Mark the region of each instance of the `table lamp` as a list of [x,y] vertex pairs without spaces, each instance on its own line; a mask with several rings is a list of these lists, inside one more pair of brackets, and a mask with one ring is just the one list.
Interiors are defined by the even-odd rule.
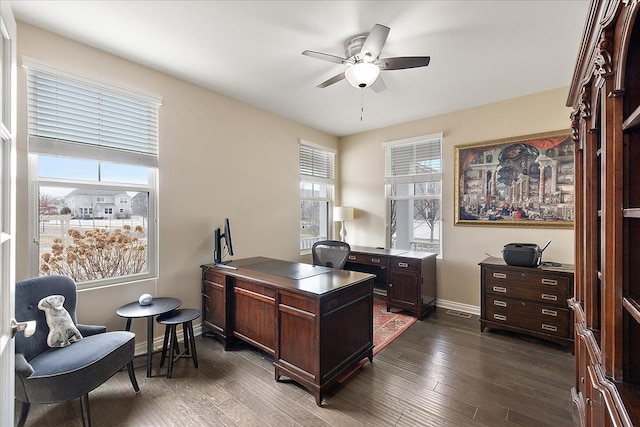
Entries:
[[345,228],[344,221],[354,220],[354,208],[350,207],[333,207],[333,220],[336,222],[341,222],[341,228],[340,232],[341,240],[345,243],[345,238],[347,233]]

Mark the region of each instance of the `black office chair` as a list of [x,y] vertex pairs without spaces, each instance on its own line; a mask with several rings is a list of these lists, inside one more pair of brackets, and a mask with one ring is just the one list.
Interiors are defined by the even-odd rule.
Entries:
[[345,242],[330,240],[326,240],[322,241],[319,241],[313,244],[312,249],[313,265],[319,265],[339,269],[343,269],[350,253],[350,245]]

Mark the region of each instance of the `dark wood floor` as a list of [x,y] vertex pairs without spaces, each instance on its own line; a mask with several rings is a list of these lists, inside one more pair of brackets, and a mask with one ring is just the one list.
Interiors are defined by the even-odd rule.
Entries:
[[[570,391],[574,375],[574,359],[570,352],[551,344],[504,332],[488,331],[480,334],[478,317],[464,318],[439,309],[412,326],[343,384],[338,384],[327,393],[323,407],[317,407],[313,397],[294,383],[274,382],[272,360],[242,343],[233,351],[224,352],[220,343],[211,338],[197,338],[199,369],[188,360],[181,360],[175,365],[173,379],[167,379],[158,368],[159,355],[154,358],[154,376],[146,379],[144,358],[136,358],[136,371],[141,390],[139,395],[133,393],[126,371],[121,372],[89,395],[93,426],[367,426],[574,426],[571,411]],[[27,426],[81,426],[79,402],[48,405],[33,405]]]

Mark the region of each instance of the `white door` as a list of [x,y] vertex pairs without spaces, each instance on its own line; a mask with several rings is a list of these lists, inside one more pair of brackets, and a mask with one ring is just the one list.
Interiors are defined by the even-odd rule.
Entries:
[[15,196],[16,152],[15,146],[16,126],[16,24],[8,1],[0,1],[0,8],[0,202],[0,426],[14,426],[14,346],[11,330],[11,320],[14,316],[15,260]]

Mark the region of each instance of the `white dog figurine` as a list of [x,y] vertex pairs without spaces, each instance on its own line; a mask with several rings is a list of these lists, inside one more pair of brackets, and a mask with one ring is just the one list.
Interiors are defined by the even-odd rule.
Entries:
[[65,299],[63,295],[51,295],[40,300],[37,307],[45,312],[46,320],[49,327],[49,333],[47,337],[47,344],[51,347],[64,347],[83,338],[79,331],[72,320],[68,312],[63,306]]

